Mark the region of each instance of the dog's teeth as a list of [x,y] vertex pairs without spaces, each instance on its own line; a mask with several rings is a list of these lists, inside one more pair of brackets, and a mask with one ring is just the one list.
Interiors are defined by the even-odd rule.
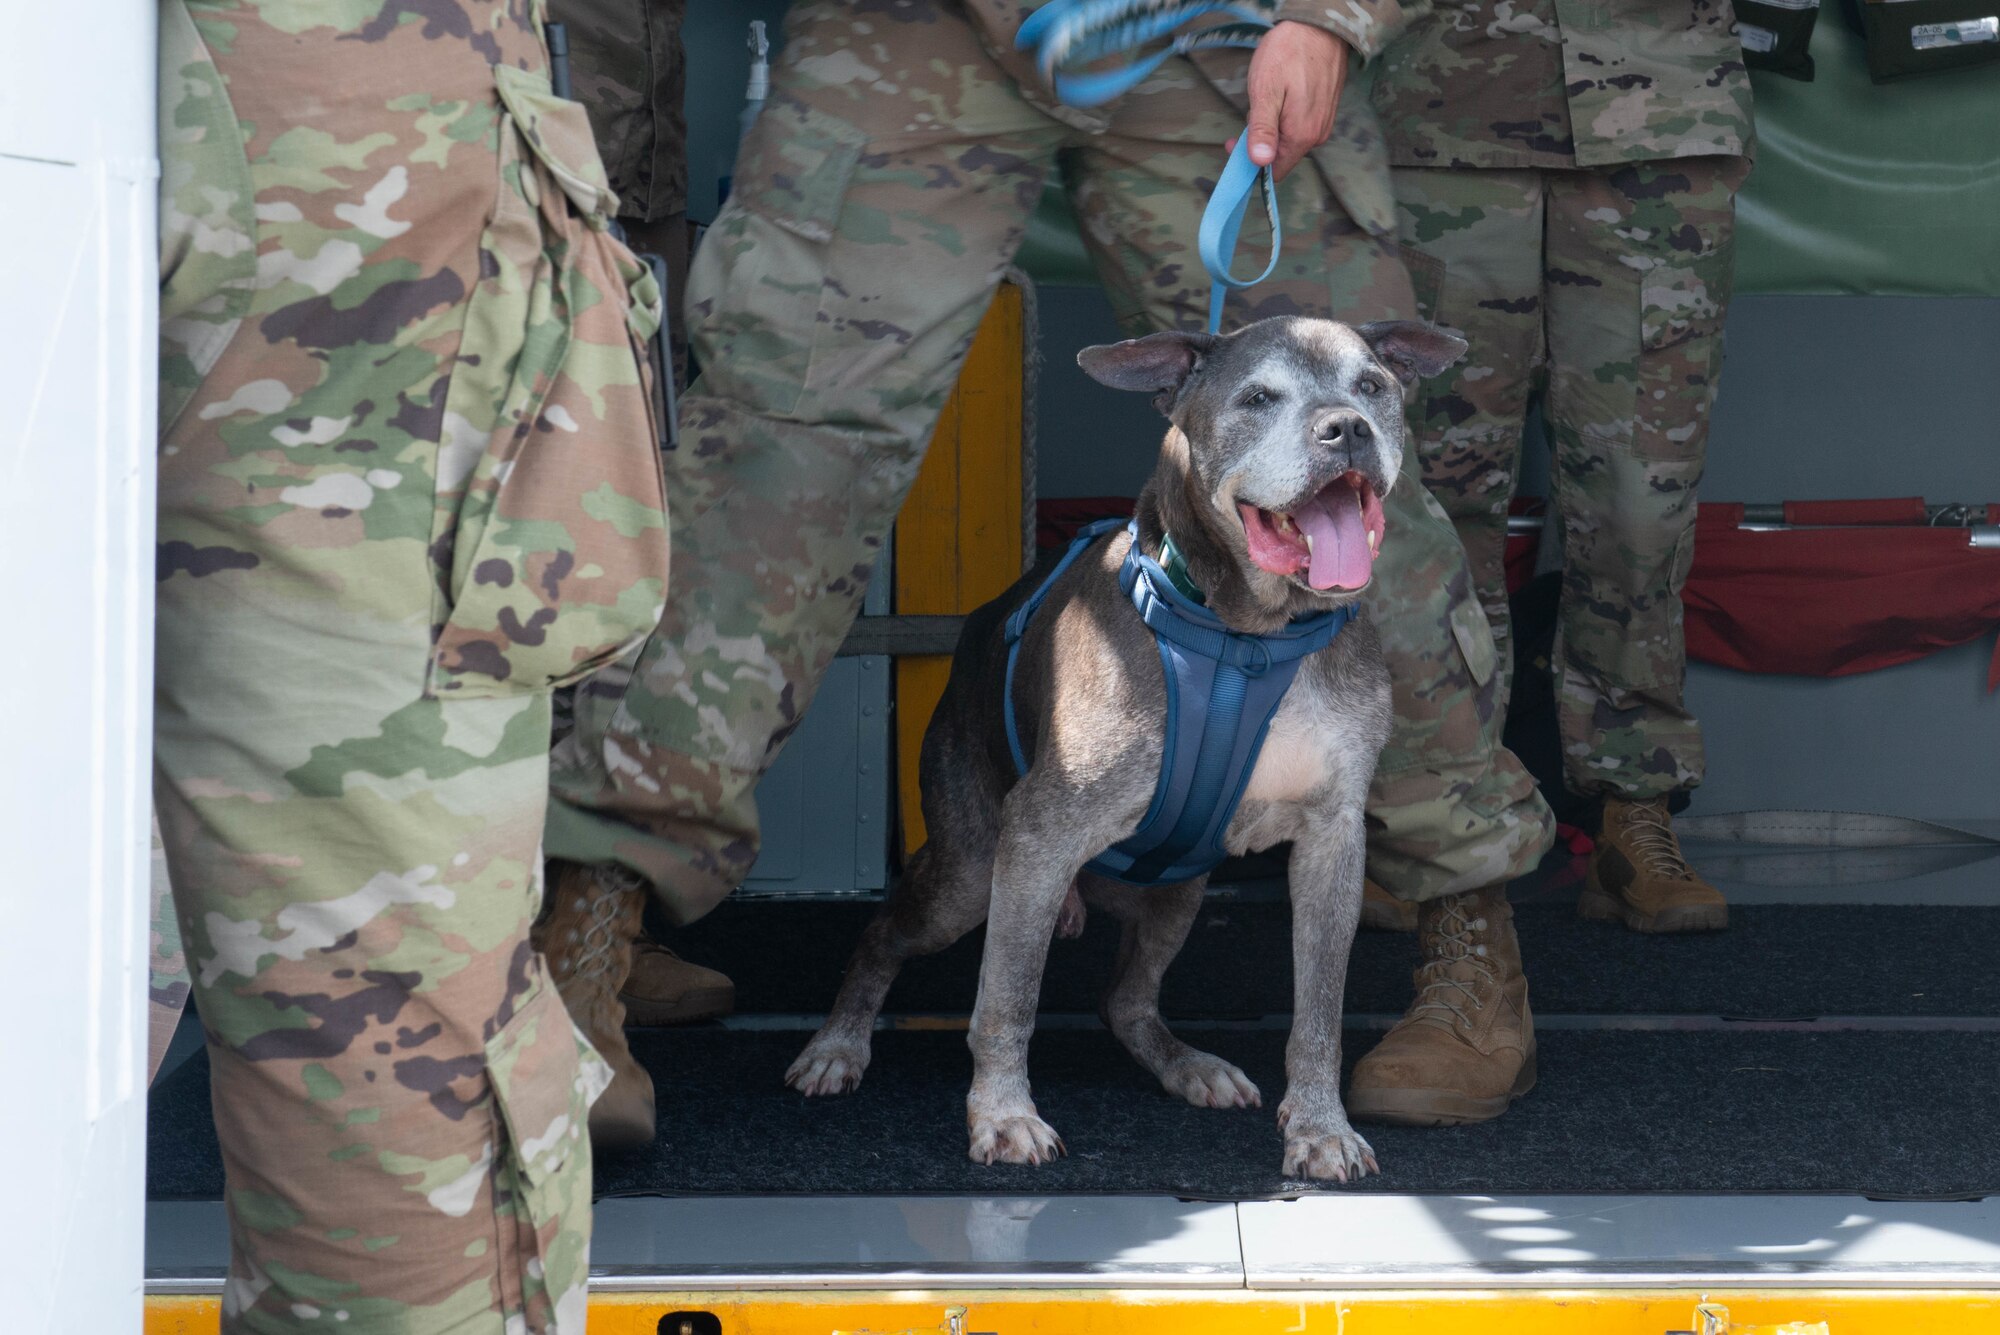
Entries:
[[1368,534],[1368,544],[1372,554],[1379,554],[1380,535],[1371,530]]
[[1314,547],[1314,538],[1312,533],[1308,532],[1303,535],[1305,544],[1307,548],[1309,557],[1312,555]]

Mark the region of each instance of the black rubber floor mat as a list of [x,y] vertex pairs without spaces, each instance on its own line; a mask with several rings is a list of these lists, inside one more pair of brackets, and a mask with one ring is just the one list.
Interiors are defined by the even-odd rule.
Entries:
[[[1442,1129],[1365,1128],[1385,1170],[1357,1189],[1417,1193],[1768,1192],[1960,1197],[2000,1189],[2000,1105],[1992,1080],[2000,1038],[1954,1033],[1551,1032],[1540,1035],[1540,1084],[1504,1117],[1480,1126]],[[1031,1067],[1040,1111],[1066,1139],[1070,1156],[1046,1167],[981,1167],[967,1161],[963,1102],[970,1064],[962,1032],[878,1034],[873,1064],[859,1093],[810,1101],[780,1085],[804,1034],[708,1029],[635,1033],[633,1047],[659,1081],[662,1136],[648,1151],[599,1158],[599,1193],[786,1194],[873,1193],[1156,1193],[1205,1198],[1256,1198],[1297,1193],[1304,1185],[1281,1180],[1274,1110],[1282,1091],[1283,1032],[1227,1029],[1200,1037],[1259,1081],[1267,1107],[1229,1112],[1192,1108],[1168,1097],[1101,1031],[1049,1031],[1036,1036]],[[156,1199],[219,1195],[220,1171],[208,1120],[206,1061],[196,1057],[154,1091],[149,1128],[149,1191]]]
[[[1736,906],[1727,932],[1686,936],[1643,936],[1616,925],[1581,922],[1569,904],[1533,903],[1516,907],[1533,1005],[1541,1013],[1613,1014],[1656,1013],[1787,1019],[1839,1015],[2000,1015],[2000,972],[1991,965],[1991,943],[2000,937],[2000,908],[1853,906]],[[739,898],[668,939],[687,958],[721,969],[735,979],[742,1012],[820,1014],[828,1010],[872,904],[771,903]],[[1214,900],[1206,907],[1167,977],[1162,1005],[1170,1016],[1228,1019],[1287,1013],[1292,1009],[1289,907],[1284,903]],[[1094,914],[1082,939],[1054,943],[1043,987],[1043,1011],[1093,1013],[1115,955],[1116,924]],[[909,963],[887,1001],[891,1012],[967,1012],[975,997],[982,936],[976,932],[944,953]],[[1364,932],[1356,940],[1346,1004],[1353,1013],[1400,1013],[1408,1003],[1416,951],[1414,936]]]

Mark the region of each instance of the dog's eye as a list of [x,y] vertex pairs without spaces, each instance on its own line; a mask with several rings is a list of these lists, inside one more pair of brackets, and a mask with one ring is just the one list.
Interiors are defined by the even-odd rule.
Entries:
[[1275,401],[1276,396],[1264,389],[1258,388],[1247,393],[1241,401],[1244,406],[1255,407],[1265,406]]
[[1358,392],[1365,396],[1374,396],[1383,392],[1384,386],[1381,381],[1373,377],[1364,377],[1357,386]]

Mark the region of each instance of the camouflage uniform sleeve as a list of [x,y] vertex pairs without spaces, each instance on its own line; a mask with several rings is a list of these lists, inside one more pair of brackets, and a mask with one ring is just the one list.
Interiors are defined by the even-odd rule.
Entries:
[[1412,23],[1428,14],[1432,7],[1430,0],[1283,0],[1276,12],[1276,20],[1302,22],[1328,30],[1345,41],[1364,61],[1372,60]]

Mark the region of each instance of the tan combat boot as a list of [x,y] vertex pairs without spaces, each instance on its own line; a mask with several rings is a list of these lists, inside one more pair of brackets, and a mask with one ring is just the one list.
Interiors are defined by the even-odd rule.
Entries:
[[1728,907],[1721,893],[1703,881],[1686,863],[1673,831],[1666,801],[1634,802],[1612,799],[1605,804],[1602,828],[1590,865],[1588,882],[1579,899],[1579,914],[1587,920],[1622,921],[1632,930],[1651,934],[1720,930],[1728,926]]
[[1356,1066],[1346,1104],[1352,1119],[1406,1125],[1448,1125],[1488,1120],[1504,1112],[1512,1100],[1531,1089],[1537,1078],[1532,1020],[1511,909],[1502,886],[1427,902],[1418,909],[1422,961],[1414,976],[1418,994],[1406,1014]]
[[1417,930],[1418,907],[1416,903],[1395,898],[1371,879],[1365,879],[1360,924],[1362,928],[1385,931],[1410,932]]
[[548,864],[547,909],[531,931],[531,941],[544,957],[570,1017],[612,1069],[613,1081],[590,1109],[588,1127],[593,1147],[600,1150],[633,1148],[650,1143],[656,1134],[654,1087],[651,1078],[632,1056],[624,1034],[625,1009],[618,997],[632,966],[635,940],[639,933],[646,895],[642,879],[623,867],[597,867],[553,861]]
[[641,935],[631,970],[620,997],[631,1025],[648,1027],[684,1025],[723,1018],[733,1012],[734,984],[721,972],[683,960],[675,952]]

